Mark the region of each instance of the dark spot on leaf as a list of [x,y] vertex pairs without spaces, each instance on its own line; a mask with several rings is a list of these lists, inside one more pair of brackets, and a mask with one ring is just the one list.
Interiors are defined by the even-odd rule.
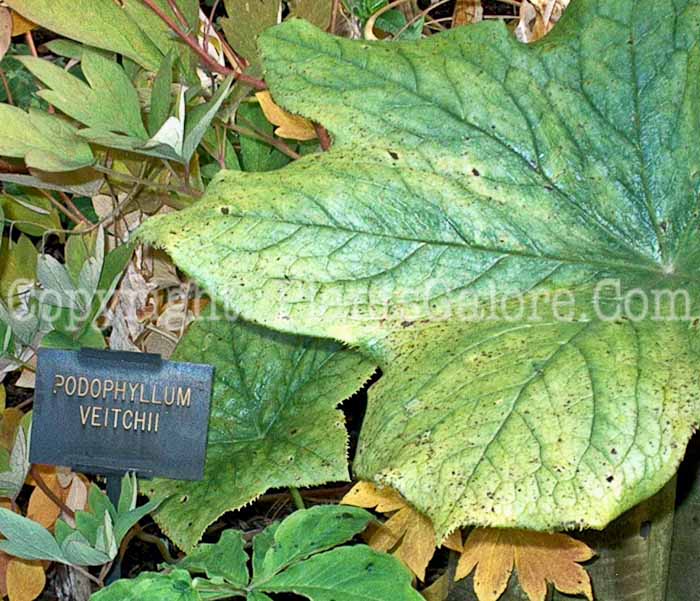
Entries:
[[221,209],[221,213],[224,215],[228,215],[229,213],[229,208],[227,207],[222,207]]
[[477,177],[481,176],[480,175],[480,172],[475,168],[472,169],[472,174]]

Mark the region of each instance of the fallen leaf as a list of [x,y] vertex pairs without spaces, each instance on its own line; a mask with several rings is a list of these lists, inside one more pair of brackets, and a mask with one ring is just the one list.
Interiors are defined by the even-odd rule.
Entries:
[[9,601],[34,601],[43,591],[46,584],[45,572],[41,562],[20,560],[14,557],[9,563],[7,567],[6,577],[7,593]]
[[18,13],[11,11],[12,21],[12,37],[23,35],[30,31],[35,30],[38,26],[37,24],[27,19]]
[[457,0],[454,7],[452,24],[453,28],[455,27],[478,22],[483,20],[483,8],[481,0]]
[[579,563],[591,559],[595,554],[587,545],[561,533],[550,534],[531,531],[487,528],[476,528],[471,532],[464,545],[464,549],[456,570],[455,580],[463,579],[476,568],[474,579],[474,590],[479,601],[496,601],[504,593],[515,565],[521,589],[527,594],[530,601],[544,601],[547,593],[547,584],[551,583],[562,593],[573,595],[582,594],[592,601],[593,597],[589,575]]
[[283,138],[301,140],[311,140],[317,137],[315,128],[311,122],[300,116],[291,114],[283,109],[274,102],[269,91],[256,92],[256,96],[266,118],[274,125],[278,126],[275,130],[276,135]]
[[[38,485],[33,491],[30,497],[27,512],[27,517],[48,529],[52,528],[59,517],[61,513],[61,509]],[[58,481],[56,474],[42,475],[43,480],[51,491],[60,499],[62,496],[62,489]]]
[[[404,563],[422,582],[425,578],[425,571],[435,552],[436,546],[436,536],[431,521],[413,508],[393,489],[386,487],[378,487],[369,482],[362,481],[358,483],[346,494],[340,503],[366,508],[372,508],[381,513],[394,513],[382,526],[369,529],[368,545],[379,551],[390,552]],[[461,551],[461,537],[454,533],[443,542],[443,546]]]
[[12,16],[10,12],[7,8],[0,7],[0,61],[3,58],[10,46],[12,34]]

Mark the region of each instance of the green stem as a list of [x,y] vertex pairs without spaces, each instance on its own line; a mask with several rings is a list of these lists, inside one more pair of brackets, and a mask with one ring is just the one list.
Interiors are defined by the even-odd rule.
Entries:
[[289,490],[290,494],[295,505],[298,510],[302,510],[306,509],[306,507],[302,497],[298,489],[294,487],[290,487]]

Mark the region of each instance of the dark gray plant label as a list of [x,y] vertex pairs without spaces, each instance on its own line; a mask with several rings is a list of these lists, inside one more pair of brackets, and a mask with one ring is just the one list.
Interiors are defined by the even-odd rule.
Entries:
[[79,471],[94,473],[136,472],[143,477],[161,476],[175,479],[198,480],[203,477],[213,372],[213,366],[166,361],[155,355],[85,349],[80,351],[41,349],[38,358],[30,453],[31,463],[69,466]]

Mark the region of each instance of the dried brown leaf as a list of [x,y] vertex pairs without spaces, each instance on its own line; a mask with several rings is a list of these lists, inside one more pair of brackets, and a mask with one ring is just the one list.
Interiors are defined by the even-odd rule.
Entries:
[[483,18],[483,8],[481,0],[457,0],[453,11],[452,26],[455,27],[480,22]]

